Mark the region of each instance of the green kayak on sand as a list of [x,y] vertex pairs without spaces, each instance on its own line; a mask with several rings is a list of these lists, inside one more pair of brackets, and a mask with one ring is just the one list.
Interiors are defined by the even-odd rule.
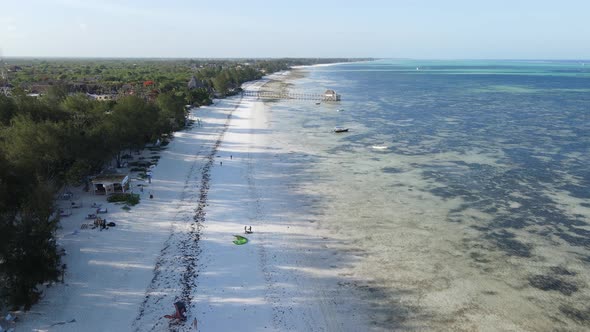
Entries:
[[248,241],[248,239],[240,235],[234,235],[235,239],[233,242],[234,244],[238,245],[242,245],[247,243]]

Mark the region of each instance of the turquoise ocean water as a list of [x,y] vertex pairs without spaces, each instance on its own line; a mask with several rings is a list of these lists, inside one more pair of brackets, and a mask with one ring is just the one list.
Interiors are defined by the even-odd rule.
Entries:
[[[269,103],[276,142],[299,154],[298,185],[313,202],[307,212],[319,227],[341,240],[336,247],[355,258],[349,268],[351,277],[369,281],[367,300],[371,304],[376,325],[387,328],[441,330],[578,330],[590,327],[590,61],[449,61],[382,60],[305,69],[306,77],[288,80],[289,88],[296,91],[321,92],[329,88],[342,94],[342,102],[317,104],[309,101],[276,101]],[[350,127],[350,132],[342,134],[330,132],[334,126]]]

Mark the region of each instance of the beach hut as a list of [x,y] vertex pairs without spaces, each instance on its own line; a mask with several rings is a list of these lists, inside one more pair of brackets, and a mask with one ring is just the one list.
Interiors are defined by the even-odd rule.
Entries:
[[98,176],[92,180],[95,195],[107,195],[115,193],[123,193],[129,190],[129,175],[123,174],[104,174]]
[[333,90],[329,89],[324,92],[323,97],[322,99],[325,101],[340,101],[340,95],[339,95]]

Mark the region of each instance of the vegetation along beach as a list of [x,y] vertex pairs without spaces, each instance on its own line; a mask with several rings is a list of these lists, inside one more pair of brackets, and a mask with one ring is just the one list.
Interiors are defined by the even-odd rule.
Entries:
[[589,3],[573,0],[562,6],[530,0],[507,4],[454,1],[391,2],[372,0],[363,3],[298,1],[292,4],[233,1],[197,4],[192,2],[35,0],[26,4],[9,0],[0,11],[0,332],[111,331],[590,331],[590,56],[586,19]]

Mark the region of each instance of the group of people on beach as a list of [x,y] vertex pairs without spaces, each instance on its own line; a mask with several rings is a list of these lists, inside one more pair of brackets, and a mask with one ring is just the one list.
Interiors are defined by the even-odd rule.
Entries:
[[98,227],[100,231],[101,231],[106,228],[107,228],[107,220],[105,219],[100,218],[102,217],[97,217],[94,221],[94,226],[95,228]]

